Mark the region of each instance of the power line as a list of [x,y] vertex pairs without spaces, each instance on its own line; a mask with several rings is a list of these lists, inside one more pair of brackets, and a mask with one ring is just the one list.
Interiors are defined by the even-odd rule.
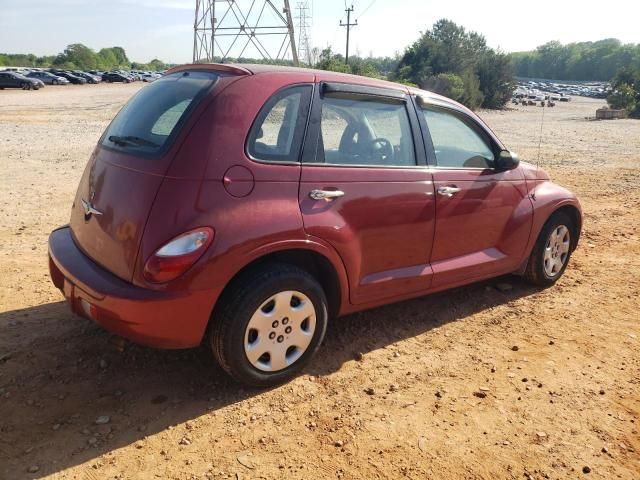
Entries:
[[356,20],[362,17],[371,7],[377,0],[372,0],[369,4],[364,10],[358,17]]

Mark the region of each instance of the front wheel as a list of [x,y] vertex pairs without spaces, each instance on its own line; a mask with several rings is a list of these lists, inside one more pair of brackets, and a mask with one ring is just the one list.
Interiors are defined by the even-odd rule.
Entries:
[[327,299],[322,288],[315,278],[302,269],[286,264],[268,264],[240,279],[224,295],[212,318],[209,335],[209,342],[216,359],[225,371],[237,381],[251,386],[264,387],[276,385],[292,378],[308,363],[318,349],[324,337],[328,319]]
[[541,232],[532,251],[524,276],[526,280],[535,285],[544,286],[553,285],[563,274],[568,264],[573,248],[574,225],[572,219],[564,213],[558,212],[550,217]]

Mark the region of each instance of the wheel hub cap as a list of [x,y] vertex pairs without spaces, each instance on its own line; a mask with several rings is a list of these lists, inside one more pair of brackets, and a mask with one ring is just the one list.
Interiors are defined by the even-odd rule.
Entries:
[[259,370],[267,372],[274,372],[284,369],[296,362],[304,353],[312,340],[316,325],[316,313],[312,301],[304,294],[297,291],[284,291],[276,294],[267,299],[255,312],[252,316],[245,331],[244,346],[246,357],[253,366]]
[[570,249],[570,233],[568,228],[563,225],[558,225],[551,233],[546,244],[544,254],[544,270],[548,277],[552,278],[558,275],[560,271],[566,262]]

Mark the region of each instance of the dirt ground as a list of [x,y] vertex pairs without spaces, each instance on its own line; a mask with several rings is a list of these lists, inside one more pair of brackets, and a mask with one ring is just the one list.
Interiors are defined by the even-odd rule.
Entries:
[[[0,479],[44,477],[69,479],[316,478],[515,479],[640,478],[640,156],[640,120],[588,121],[602,101],[580,99],[546,110],[540,162],[557,181],[579,194],[585,211],[584,235],[564,277],[553,288],[538,291],[512,276],[343,318],[331,324],[323,347],[306,373],[286,385],[267,391],[245,389],[230,382],[215,366],[205,349],[170,353],[130,345],[120,353],[109,334],[87,321],[73,317],[47,276],[47,236],[54,227],[66,223],[78,180],[96,140],[116,111],[141,84],[50,87],[38,92],[0,91]],[[506,144],[526,160],[537,161],[541,107],[518,107],[514,110],[480,113]],[[500,281],[512,288],[495,288]]]

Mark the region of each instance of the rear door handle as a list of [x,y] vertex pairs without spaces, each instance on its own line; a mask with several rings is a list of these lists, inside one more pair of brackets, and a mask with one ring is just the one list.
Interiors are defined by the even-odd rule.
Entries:
[[330,200],[344,196],[346,194],[342,191],[338,190],[327,190],[313,189],[309,194],[310,198],[316,200],[320,200],[325,199]]
[[443,187],[439,187],[437,191],[439,195],[445,196],[447,197],[451,197],[455,194],[461,191],[461,188],[454,186],[441,186]]

